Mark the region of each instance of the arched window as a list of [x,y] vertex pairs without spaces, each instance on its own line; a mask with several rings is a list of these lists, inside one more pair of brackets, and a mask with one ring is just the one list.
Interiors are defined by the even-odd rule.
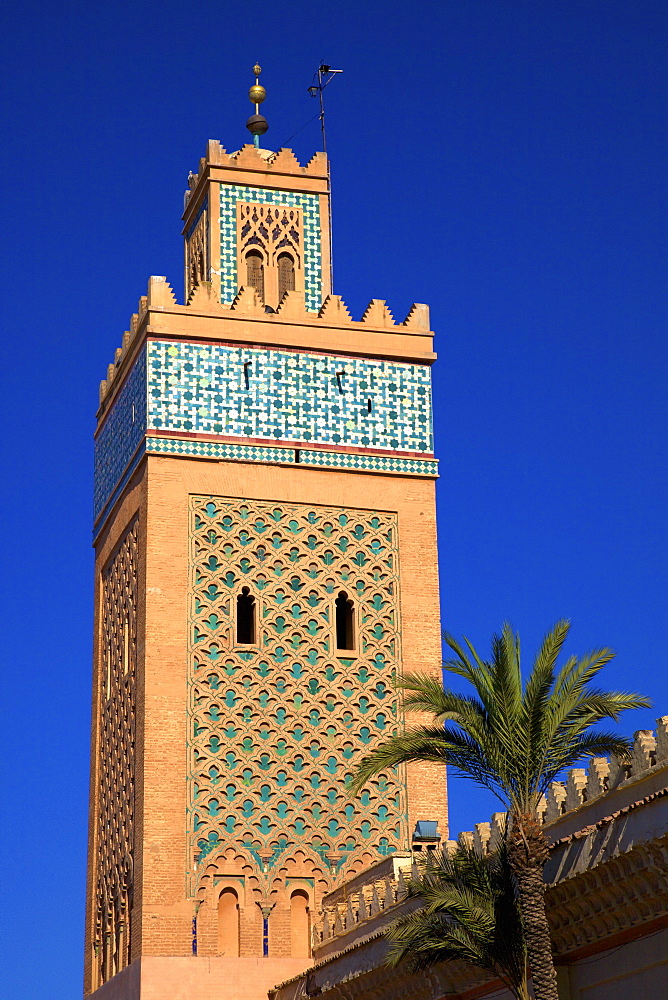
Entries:
[[344,649],[351,650],[355,648],[354,609],[353,602],[349,600],[345,592],[341,591],[338,595],[335,603],[336,645],[338,649]]
[[310,957],[310,922],[309,899],[306,891],[299,889],[292,892],[290,899],[291,943],[291,957]]
[[255,288],[261,301],[264,302],[264,271],[262,255],[257,251],[253,250],[248,252],[246,256],[247,278],[247,284]]
[[239,909],[238,896],[234,888],[224,888],[218,899],[218,920],[217,953],[229,957],[239,957]]
[[295,274],[294,261],[291,255],[287,253],[281,253],[278,257],[278,301],[280,302],[283,296],[286,291],[291,291],[295,289]]
[[236,641],[240,644],[254,644],[256,641],[256,605],[255,598],[251,595],[248,587],[243,587],[241,592],[237,597],[237,632]]

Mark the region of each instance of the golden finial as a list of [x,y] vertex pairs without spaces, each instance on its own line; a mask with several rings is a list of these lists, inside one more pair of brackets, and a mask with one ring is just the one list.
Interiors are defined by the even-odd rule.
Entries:
[[248,94],[250,101],[256,105],[256,114],[257,112],[257,106],[265,100],[266,96],[266,90],[259,82],[259,77],[261,73],[261,68],[259,64],[255,64],[252,71],[256,78],[255,84],[250,88]]
[[255,114],[248,119],[246,126],[253,136],[254,146],[259,147],[259,137],[267,131],[269,126],[266,120],[259,112],[259,105],[266,99],[266,90],[259,82],[259,77],[261,72],[261,68],[259,64],[255,64],[253,68],[253,73],[255,76],[255,84],[251,86],[248,93],[249,99],[255,106]]

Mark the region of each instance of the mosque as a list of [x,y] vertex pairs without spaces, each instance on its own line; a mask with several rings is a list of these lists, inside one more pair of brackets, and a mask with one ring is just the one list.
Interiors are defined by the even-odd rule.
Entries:
[[[358,321],[332,289],[329,165],[322,152],[302,166],[288,148],[273,152],[259,146],[268,124],[259,109],[265,95],[256,66],[249,144],[232,153],[210,140],[184,195],[185,302],[180,305],[165,277],[152,277],[100,387],[95,464],[95,625],[89,845],[85,946],[85,995],[100,1000],[280,1000],[362,1000],[503,997],[499,984],[456,962],[420,979],[385,969],[383,928],[402,910],[402,884],[418,852],[445,845],[449,840],[446,777],[439,765],[415,764],[371,781],[356,799],[345,788],[356,762],[403,723],[392,678],[405,668],[439,676],[441,659],[430,369],[436,359],[427,305],[416,304],[397,322],[383,300],[372,300]],[[644,986],[646,997],[668,995],[665,955],[668,950],[668,732],[663,718],[655,734],[638,734],[633,767],[603,762],[553,788],[546,806],[546,831],[554,847],[546,875],[564,1000],[614,1000]],[[486,851],[500,833],[498,816],[466,836]]]

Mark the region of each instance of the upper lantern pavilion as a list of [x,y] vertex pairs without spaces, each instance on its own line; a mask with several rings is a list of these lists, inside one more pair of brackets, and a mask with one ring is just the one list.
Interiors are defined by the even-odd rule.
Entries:
[[[427,306],[415,304],[398,324],[383,301],[373,299],[358,321],[331,290],[328,165],[322,152],[302,166],[288,148],[273,152],[248,144],[232,154],[211,140],[196,172],[189,176],[184,209],[185,301],[180,305],[165,277],[152,277],[101,385],[96,442],[94,540],[96,555],[94,687],[85,993],[98,997],[262,1000],[269,988],[311,964],[311,921],[325,892],[389,855],[401,856],[447,835],[446,788],[440,768],[422,763],[373,780],[357,799],[350,796],[345,785],[357,761],[404,722],[392,679],[405,668],[441,676],[430,367],[435,358]],[[256,79],[251,130],[257,138],[264,130]]]

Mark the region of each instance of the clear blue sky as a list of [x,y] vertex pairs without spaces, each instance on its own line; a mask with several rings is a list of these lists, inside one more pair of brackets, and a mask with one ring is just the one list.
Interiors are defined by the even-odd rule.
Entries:
[[[150,274],[166,274],[182,295],[181,205],[185,180],[211,136],[233,150],[245,141],[251,66],[261,61],[271,149],[284,144],[317,110],[306,89],[321,59],[345,70],[327,91],[334,196],[335,284],[357,318],[371,297],[384,297],[401,320],[414,300],[430,303],[440,359],[435,371],[443,625],[483,646],[506,617],[520,630],[527,656],[550,624],[561,615],[573,619],[572,652],[607,643],[619,651],[606,676],[609,686],[638,689],[654,698],[655,709],[624,718],[623,732],[647,727],[668,710],[666,671],[666,215],[666,3],[649,0],[414,0],[410,3],[197,3],[26,3],[5,6],[1,36],[4,267],[2,296],[3,558],[3,712],[0,729],[5,782],[1,994],[12,1000],[69,1000],[80,995],[86,829],[92,586],[91,518],[92,438],[98,386]],[[486,818],[495,805],[468,786],[453,780],[451,817],[453,832]],[[302,159],[321,146],[316,121],[290,143]]]

